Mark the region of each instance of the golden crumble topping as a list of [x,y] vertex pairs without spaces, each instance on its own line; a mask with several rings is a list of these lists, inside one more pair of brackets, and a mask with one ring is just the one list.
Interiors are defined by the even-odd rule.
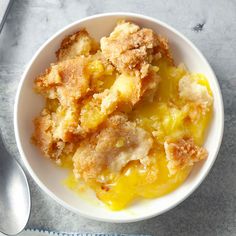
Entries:
[[167,166],[171,175],[175,174],[179,169],[182,169],[188,166],[192,166],[197,162],[204,159],[208,156],[208,152],[202,147],[200,147],[194,144],[194,142],[192,138],[182,138],[184,139],[180,139],[176,142],[165,142],[164,145],[166,154],[167,162],[168,160],[168,164]]
[[86,95],[89,91],[90,78],[86,71],[86,66],[88,63],[88,59],[83,57],[79,57],[77,58],[68,60],[54,64],[48,69],[46,70],[45,74],[44,74],[35,79],[36,88],[37,92],[38,92],[51,99],[58,99],[62,105],[68,106],[76,100],[80,99],[81,97]]
[[56,54],[58,61],[63,61],[65,60],[74,58],[78,56],[83,55],[87,56],[91,54],[95,54],[98,49],[99,49],[99,45],[94,39],[89,36],[88,32],[84,29],[66,37],[62,42],[60,48],[56,53]]
[[191,76],[184,76],[179,82],[179,91],[180,97],[181,97],[190,101],[192,101],[196,103],[200,106],[201,106],[204,111],[210,108],[213,102],[213,98],[212,97],[209,93],[208,89],[204,85],[198,84],[194,76],[190,77]]
[[115,114],[108,118],[101,129],[82,141],[79,146],[73,157],[74,168],[74,172],[80,175],[86,180],[91,178],[95,178],[107,168],[118,173],[128,162],[135,160],[140,160],[141,163],[146,166],[149,162],[148,154],[153,142],[151,135],[142,128],[136,127],[135,123],[128,121],[128,118],[123,114]]
[[57,62],[53,63],[40,75],[35,80],[35,90],[45,98],[46,102],[45,107],[34,121],[34,128],[33,140],[45,157],[49,158],[59,165],[67,168],[72,172],[71,177],[67,181],[67,186],[74,190],[78,189],[80,180],[95,191],[98,198],[112,209],[118,210],[123,208],[134,199],[159,197],[172,191],[180,185],[187,177],[195,163],[206,158],[208,154],[202,146],[204,139],[204,134],[211,117],[213,99],[209,83],[204,75],[189,73],[183,64],[175,67],[167,39],[150,29],[142,28],[134,23],[125,21],[120,21],[109,36],[105,36],[98,43],[83,29],[65,38],[56,54]]
[[103,37],[101,40],[101,48],[102,52],[107,59],[115,66],[120,73],[125,73],[138,76],[142,78],[148,74],[150,65],[156,53],[160,53],[167,56],[172,60],[170,55],[167,40],[155,34],[153,30],[144,28],[142,29],[138,26],[134,24],[129,22],[121,21],[115,28],[109,37]]

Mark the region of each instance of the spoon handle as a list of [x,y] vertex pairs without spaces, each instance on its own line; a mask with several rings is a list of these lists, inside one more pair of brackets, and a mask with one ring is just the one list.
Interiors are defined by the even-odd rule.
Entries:
[[7,16],[14,1],[15,0],[1,0],[0,7],[0,34],[1,32],[3,27],[6,20]]

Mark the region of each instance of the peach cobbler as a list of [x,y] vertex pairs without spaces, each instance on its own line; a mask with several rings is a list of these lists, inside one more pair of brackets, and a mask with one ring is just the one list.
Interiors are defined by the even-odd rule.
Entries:
[[78,186],[82,183],[86,186],[93,189],[100,200],[113,210],[123,209],[135,199],[159,197],[174,190],[186,179],[195,163],[205,159],[208,154],[207,150],[203,147],[204,135],[211,118],[213,99],[212,93],[207,80],[203,74],[190,73],[183,64],[176,66],[172,57],[167,39],[159,35],[151,29],[142,28],[131,22],[119,21],[109,36],[101,38],[100,43],[94,40],[85,29],[79,31],[65,38],[56,54],[58,60],[49,66],[46,71],[35,79],[35,90],[46,99],[46,105],[34,122],[35,130],[32,139],[42,152],[44,156],[54,161],[57,165],[67,168],[72,172],[66,181],[66,185],[74,190],[78,190]]

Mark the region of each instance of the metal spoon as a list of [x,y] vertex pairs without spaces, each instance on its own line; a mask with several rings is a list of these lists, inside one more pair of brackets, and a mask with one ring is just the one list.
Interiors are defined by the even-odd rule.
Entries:
[[14,0],[1,0],[0,5],[0,34],[6,20],[8,14],[12,5],[13,5]]
[[[8,153],[3,143],[0,130],[0,232],[7,235],[13,235],[17,234],[24,229],[27,223],[29,218],[31,202],[30,199],[30,193],[28,183],[25,175],[22,169],[15,159]],[[0,34],[8,14],[11,7],[13,3],[13,0],[2,0],[0,3]]]
[[27,223],[29,218],[31,202],[30,197],[30,193],[28,183],[25,175],[22,169],[18,163],[7,151],[3,143],[1,135],[0,136],[0,232],[1,232],[7,235],[13,235],[17,234],[23,230]]

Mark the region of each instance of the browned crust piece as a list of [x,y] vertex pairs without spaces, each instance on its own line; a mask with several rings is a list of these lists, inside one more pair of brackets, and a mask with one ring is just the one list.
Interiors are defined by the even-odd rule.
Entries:
[[60,155],[64,147],[64,143],[59,141],[54,140],[52,132],[52,127],[53,125],[52,118],[49,112],[45,109],[44,109],[39,117],[38,117],[34,120],[35,130],[34,134],[32,138],[33,142],[37,145],[46,157],[49,158],[56,160]]
[[[60,163],[59,161],[62,155],[71,155],[75,151],[74,146],[74,139],[68,141],[70,142],[65,142],[59,138],[54,137],[55,121],[53,117],[53,113],[49,113],[51,112],[45,108],[41,113],[34,121],[34,126],[35,128],[32,140],[39,148],[41,150],[45,157],[55,160],[57,164],[61,164]],[[67,132],[68,133],[64,135],[69,135],[67,130]]]
[[36,88],[35,86],[36,91],[43,95],[47,98],[54,99],[59,99],[60,103],[66,106],[86,95],[89,90],[90,79],[86,72],[87,59],[82,57],[77,57],[77,58],[64,61],[57,64],[52,65],[44,74],[36,78],[35,82]]
[[159,45],[155,48],[154,49],[154,54],[157,54],[159,51],[163,57],[166,57],[171,65],[174,65],[174,60],[172,54],[170,50],[168,39],[160,35],[157,35],[158,43]]
[[76,176],[81,176],[86,182],[90,179],[97,178],[99,174],[101,174],[104,169],[109,168],[114,172],[118,172],[130,161],[135,160],[139,160],[143,165],[147,165],[149,160],[148,154],[153,142],[151,136],[144,130],[138,127],[133,123],[128,121],[127,117],[123,114],[115,114],[109,118],[103,125],[102,129],[91,136],[83,140],[80,144],[73,158],[74,168],[74,172]]
[[167,39],[155,34],[153,30],[145,28],[140,29],[137,25],[129,22],[120,22],[116,27],[109,37],[105,37],[101,39],[101,48],[102,52],[107,59],[115,66],[120,73],[125,73],[138,75],[142,78],[148,74],[149,70],[149,66],[153,59],[153,56],[158,53],[161,53],[162,56],[166,56],[171,62],[173,62],[168,43]]
[[184,167],[189,167],[194,165],[194,163],[198,162],[206,158],[207,158],[208,154],[207,150],[205,148],[197,146],[194,142],[192,138],[182,138],[175,142],[165,142],[164,145],[166,156],[168,162],[167,166],[169,170],[170,175],[174,175],[177,171],[186,168]]
[[82,55],[89,56],[87,55],[95,54],[99,48],[99,44],[94,39],[89,36],[88,32],[84,29],[81,30],[75,33],[64,38],[59,49],[56,53],[56,54],[58,61],[61,61],[74,58],[74,57]]

